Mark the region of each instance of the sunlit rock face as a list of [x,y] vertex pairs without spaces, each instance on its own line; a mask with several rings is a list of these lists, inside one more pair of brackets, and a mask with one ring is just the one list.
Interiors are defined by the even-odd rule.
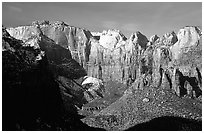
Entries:
[[[147,47],[144,51],[138,63],[141,65],[140,70],[144,76],[144,80],[137,80],[142,82],[140,83],[147,86],[151,85],[159,87],[160,86],[167,85],[167,81],[169,82],[168,88],[173,89],[177,95],[181,96],[195,94],[191,97],[199,97],[201,94],[201,76],[199,76],[201,71],[202,62],[201,60],[202,56],[201,51],[202,53],[201,44],[201,32],[198,27],[185,27],[179,31],[177,36],[174,32],[165,34],[160,40],[156,35],[151,37],[150,40],[151,45],[147,45]],[[177,77],[180,72],[178,80],[175,82],[175,74]],[[180,86],[179,88],[176,83],[178,81]],[[194,89],[188,89],[192,87]]]
[[[184,88],[185,91],[189,90],[189,86],[186,84],[189,82],[192,88],[192,91],[194,95],[193,97],[197,97],[201,96],[202,85],[201,81],[202,63],[202,44],[201,29],[200,31],[199,27],[191,27],[187,26],[189,27],[185,27],[180,30],[179,31],[177,37],[178,35],[178,40],[171,48],[174,63],[177,69],[177,73],[182,73],[180,74],[181,80],[180,78],[181,86],[180,88]],[[175,72],[176,74],[176,69]]]
[[[91,32],[87,30],[68,25],[63,22],[54,22],[45,21],[41,22],[35,22],[30,26],[25,26],[6,29],[10,34],[16,38],[22,40],[27,45],[33,46],[35,48],[39,48],[39,43],[35,36],[38,36],[37,25],[39,25],[41,30],[44,35],[53,40],[57,44],[68,50],[70,53],[72,58],[78,62],[86,71],[88,76],[94,77],[100,79],[105,82],[114,81],[122,83],[128,86],[132,84],[136,79],[142,75],[146,77],[142,84],[147,85],[161,86],[162,82],[162,75],[166,74],[169,80],[174,81],[175,69],[179,69],[185,76],[196,77],[199,82],[199,86],[201,86],[199,77],[197,73],[201,73],[201,36],[201,30],[197,27],[185,27],[179,31],[177,36],[174,31],[167,33],[162,37],[160,38],[156,35],[152,36],[149,41],[142,33],[138,32],[133,33],[128,40],[119,30],[109,30],[101,32]],[[171,87],[175,91],[174,83],[172,83]],[[196,59],[191,59],[196,56]]]
[[[108,81],[110,80],[117,81],[121,83],[128,84],[134,81],[136,77],[136,68],[134,67],[136,55],[140,54],[142,49],[145,49],[146,45],[148,41],[146,37],[139,32],[133,34],[128,40],[120,31],[116,30],[112,30],[104,31],[101,33],[93,33],[93,35],[87,30],[70,26],[62,22],[54,22],[44,21],[42,22],[35,22],[30,26],[25,26],[6,29],[10,34],[16,38],[24,41],[28,45],[38,48],[38,42],[36,38],[37,32],[36,25],[40,25],[40,28],[43,34],[54,41],[57,44],[69,50],[73,59],[77,61],[86,70],[88,75],[93,77],[98,78],[104,81]],[[99,36],[98,41],[94,36]],[[140,52],[137,52],[137,48]]]
[[[105,44],[100,42],[107,42],[107,40],[102,40],[105,38],[116,38],[109,34],[110,31],[105,34],[106,35],[100,35],[105,37],[101,37],[99,41],[92,45],[91,46],[90,58],[89,63],[89,67],[88,74],[93,77],[96,77],[105,81],[113,80],[121,83],[128,84],[132,83],[136,79],[137,71],[137,67],[140,67],[137,63],[137,59],[145,49],[148,41],[146,37],[139,32],[134,33],[129,39],[125,41],[126,40],[119,41],[115,44],[116,43],[111,43],[112,45]],[[109,43],[112,42],[111,39]],[[111,47],[109,47],[105,46],[107,45]],[[120,35],[119,33],[116,35]]]
[[196,47],[199,43],[201,40],[201,32],[199,28],[197,27],[185,27],[181,29],[180,29],[177,35],[178,36],[178,40],[175,45],[174,44],[171,48],[171,50],[173,54],[175,59],[179,59],[182,55],[182,54],[187,53],[190,49],[192,47]]
[[36,40],[34,39],[37,33],[36,25],[40,25],[40,28],[44,35],[53,40],[57,44],[65,48],[70,50],[73,59],[75,59],[80,64],[86,68],[86,65],[89,59],[90,49],[90,38],[92,37],[91,33],[87,30],[75,27],[68,25],[63,22],[54,22],[44,21],[40,22],[36,21],[37,22],[33,22],[31,26],[22,26],[14,28],[11,28],[7,29],[7,30],[11,36],[16,37],[14,38],[22,40],[27,44],[33,46],[38,47],[37,44]]
[[[71,52],[60,45],[58,45],[51,39],[44,35],[40,27],[36,25],[37,26],[29,27],[17,27],[12,33],[12,34],[18,36],[15,38],[19,38],[22,39],[22,44],[21,42],[22,47],[29,47],[33,48],[38,51],[39,51],[39,53],[36,57],[36,61],[45,60],[48,66],[47,67],[51,73],[56,79],[54,80],[57,80],[60,87],[63,100],[66,101],[73,101],[73,103],[80,107],[81,106],[88,101],[83,97],[83,88],[82,88],[76,84],[73,80],[78,79],[87,75],[86,71],[84,69],[77,61],[72,58]],[[31,32],[33,31],[35,32],[35,36],[31,36],[30,39],[35,40],[34,42],[36,42],[35,45],[31,45],[34,43],[30,43],[25,39],[29,38],[29,34],[25,31]],[[73,106],[68,103],[68,104],[65,101],[65,106]],[[69,96],[67,96],[67,89],[70,89]],[[23,29],[27,29],[24,31],[18,32]],[[23,35],[24,38],[23,38],[19,35]],[[75,97],[80,97],[80,100],[79,98]],[[66,107],[66,109],[68,108],[70,107]]]
[[[198,27],[188,26],[180,29],[178,33],[172,32],[167,33],[161,37],[154,35],[148,41],[147,37],[138,31],[132,34],[128,39],[118,30],[109,30],[101,32],[91,32],[87,30],[68,25],[63,22],[54,22],[45,21],[41,22],[34,22],[32,25],[6,29],[12,37],[19,39],[22,46],[31,46],[35,50],[39,50],[34,60],[37,62],[45,57],[49,68],[53,74],[61,91],[64,104],[68,110],[72,105],[68,103],[73,102],[75,106],[80,107],[87,102],[91,103],[97,99],[103,98],[107,95],[106,90],[119,83],[125,85],[125,93],[121,93],[123,96],[118,99],[112,104],[107,107],[100,108],[101,112],[98,112],[97,115],[85,122],[91,126],[104,128],[108,130],[124,130],[139,123],[163,116],[173,116],[199,120],[202,118],[201,110],[202,92],[202,42],[201,31]],[[12,43],[2,40],[2,50],[15,53],[16,49]],[[109,81],[113,83],[107,88],[106,86]],[[103,107],[97,104],[96,108]],[[84,76],[88,76],[87,80]],[[92,111],[95,107],[91,107]],[[99,116],[103,119],[98,119]]]
[[125,41],[128,39],[118,30],[107,30],[109,31],[104,31],[101,33],[99,41],[100,45],[101,45],[105,48],[112,50],[120,45]]
[[[182,118],[193,119],[197,121],[202,121],[202,111],[201,107],[202,103],[202,73],[201,75],[202,67],[202,43],[201,32],[198,27],[190,27],[188,26],[180,29],[177,35],[173,32],[165,34],[163,37],[159,38],[156,36],[152,36],[149,42],[144,38],[140,41],[135,41],[132,39],[126,45],[136,49],[134,59],[130,62],[134,62],[132,70],[137,72],[131,72],[136,78],[126,91],[122,97],[93,117],[84,119],[84,122],[91,126],[104,128],[108,130],[124,130],[134,125],[156,118],[164,116],[170,116]],[[132,42],[140,42],[140,45],[127,45],[130,44],[135,44]],[[134,34],[130,37],[134,38]],[[147,46],[143,42],[147,42]]]
[[149,42],[153,43],[159,39],[160,38],[156,35],[154,35],[150,37]]
[[2,71],[3,117],[2,119],[3,123],[2,130],[80,130],[85,129],[90,130],[94,130],[94,129],[81,122],[78,114],[77,109],[87,102],[83,94],[83,89],[79,87],[80,81],[80,77],[84,77],[86,73],[82,66],[72,58],[69,50],[62,47],[49,38],[43,35],[41,31],[37,28],[37,33],[34,38],[39,43],[36,43],[37,48],[25,43],[21,40],[18,40],[8,34],[5,28],[2,27]]
[[84,95],[87,100],[88,101],[90,102],[94,100],[99,98],[103,98],[105,93],[105,90],[104,85],[102,81],[102,80],[92,77],[85,76],[83,82],[82,81],[82,86],[83,86],[88,90],[84,91]]
[[173,31],[169,33],[167,33],[162,37],[162,41],[164,44],[165,45],[170,46],[174,44],[178,41],[176,33]]

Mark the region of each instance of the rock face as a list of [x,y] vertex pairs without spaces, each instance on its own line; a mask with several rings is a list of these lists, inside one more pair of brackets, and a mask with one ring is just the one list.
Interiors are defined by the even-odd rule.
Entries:
[[[101,111],[83,120],[86,123],[91,126],[103,128],[107,130],[125,130],[140,123],[146,122],[154,118],[166,116],[179,117],[201,121],[202,116],[201,112],[202,92],[202,53],[201,30],[197,27],[185,27],[180,30],[176,36],[175,32],[166,33],[163,37],[153,36],[148,40],[145,35],[138,31],[132,34],[128,40],[119,30],[110,30],[99,33],[91,32],[87,30],[70,26],[62,22],[53,23],[46,21],[42,22],[36,22],[29,26],[25,26],[6,29],[15,38],[22,40],[21,46],[31,46],[36,50],[40,49],[35,60],[37,61],[46,57],[48,65],[60,88],[63,98],[64,105],[66,105],[68,110],[70,106],[68,103],[73,101],[74,105],[81,107],[84,103],[93,101],[93,100],[102,98],[107,94],[108,86],[110,86],[109,82],[119,83],[128,86],[122,97],[106,108],[101,110],[101,108],[97,109]],[[9,50],[14,52],[16,48],[3,40],[3,51]],[[94,110],[96,107],[86,107],[85,110]],[[88,76],[90,78],[83,79],[84,76]],[[95,79],[89,81],[88,79]]]
[[[177,73],[181,73],[179,74],[180,79],[179,80],[181,84],[179,85],[183,86],[180,88],[183,88],[185,81],[188,81],[191,85],[196,94],[196,97],[200,97],[202,88],[201,83],[202,61],[202,54],[201,32],[199,28],[197,27],[185,27],[179,31],[177,37],[178,35],[178,42],[174,44],[171,48],[172,53],[174,62],[176,67],[174,71],[174,75]],[[185,88],[185,92],[186,90],[188,88]],[[175,85],[174,82],[173,85]]]
[[100,44],[101,45],[105,48],[112,50],[117,47],[118,47],[117,45],[122,43],[128,39],[119,31],[117,30],[109,30],[107,31],[103,31],[101,35],[100,36],[99,42]]
[[102,81],[101,80],[96,78],[90,77],[85,76],[84,78],[85,78],[82,83],[82,86],[86,86],[84,87],[88,89],[85,92],[84,90],[84,94],[86,98],[90,102],[98,98],[103,98],[105,94],[105,89]]
[[[116,30],[112,30],[104,31],[101,33],[94,34],[94,36],[87,30],[70,26],[62,22],[52,22],[54,23],[46,21],[42,22],[35,22],[30,26],[25,26],[7,29],[8,32],[14,37],[23,41],[26,45],[33,46],[38,49],[38,41],[34,38],[38,34],[37,31],[36,24],[40,25],[40,28],[44,35],[51,39],[55,41],[55,43],[69,50],[73,59],[77,61],[87,72],[88,76],[98,78],[104,81],[104,82],[112,80],[115,81],[119,81],[120,83],[129,84],[135,80],[136,76],[136,68],[134,68],[134,59],[137,54],[141,54],[141,49],[145,49],[148,39],[143,35],[139,32],[133,34],[128,40],[120,31]],[[137,53],[136,49],[140,49],[140,53]],[[98,36],[99,38],[98,40],[94,37]]]
[[167,33],[163,36],[162,41],[164,45],[172,45],[176,43],[178,41],[176,33],[174,31],[170,33]]
[[[85,51],[87,52],[87,48],[89,44],[87,37],[85,37],[89,35],[89,32],[82,29],[75,28],[68,26],[62,22],[51,23],[47,22],[34,22],[32,26],[27,26],[7,29],[8,32],[13,36],[18,39],[20,39],[24,42],[23,46],[30,46],[35,49],[39,49],[46,53],[46,57],[48,60],[50,65],[49,66],[57,78],[60,85],[61,90],[66,93],[67,88],[75,88],[74,92],[70,92],[77,95],[80,94],[80,96],[75,97],[75,99],[79,99],[77,97],[83,97],[84,88],[80,85],[81,79],[78,78],[88,75],[82,66],[87,67],[83,63],[85,63],[87,59],[84,59],[87,57]],[[70,76],[73,79],[79,79],[78,83],[73,81],[73,80],[69,80]],[[77,106],[82,106],[87,99],[82,99],[83,102],[77,102],[82,104]],[[69,82],[69,85],[67,86],[64,82]],[[81,52],[85,52],[82,55]],[[66,40],[66,35],[68,37]],[[69,38],[69,43],[67,40]],[[66,95],[65,98],[66,100]]]
[[[61,105],[60,92],[56,89],[57,85],[48,70],[46,70],[46,63],[43,61],[37,61],[36,56],[41,52],[38,50],[36,50],[30,47],[22,47],[22,41],[17,40],[11,36],[3,29],[2,34],[3,32],[3,38],[2,36],[4,50],[2,53],[2,67],[3,71],[2,72],[3,80],[2,84],[3,100],[3,120],[2,118],[3,124],[3,130],[36,130],[40,127],[38,125],[42,122],[37,123],[36,121],[38,118],[42,120],[42,119],[48,123],[53,121],[60,121],[60,115],[62,110]],[[52,116],[52,120],[49,120],[49,117]],[[5,43],[7,46],[7,48],[4,47]],[[52,100],[49,98],[52,97]],[[50,124],[54,127],[54,125]],[[46,129],[46,125],[44,128]]]
[[98,44],[93,44],[91,47],[90,57],[89,64],[88,74],[92,76],[92,77],[96,77],[103,80],[104,82],[111,81],[116,81],[127,85],[133,83],[136,78],[137,72],[137,68],[139,68],[139,64],[136,64],[138,59],[140,55],[144,50],[148,41],[146,37],[139,32],[137,32],[132,35],[126,42],[122,41],[123,42],[118,42],[115,47],[107,48],[103,47],[100,42],[100,40]]
[[35,40],[33,40],[33,37],[37,35],[37,30],[36,25],[40,25],[40,28],[44,35],[53,40],[57,44],[63,47],[64,48],[69,49],[71,53],[73,59],[75,59],[78,63],[86,68],[86,62],[90,59],[88,59],[90,48],[90,38],[92,37],[91,33],[87,30],[70,26],[66,24],[63,22],[52,22],[46,21],[40,22],[36,21],[30,26],[25,26],[7,29],[7,30],[11,36],[15,37],[17,39],[22,40],[27,44],[36,46],[37,44]]
[[[91,126],[104,128],[108,130],[124,130],[134,125],[145,122],[151,119],[164,116],[170,116],[187,118],[201,121],[202,117],[201,110],[202,89],[201,74],[202,63],[201,32],[198,27],[185,27],[179,31],[177,36],[173,33],[164,35],[163,39],[153,39],[158,37],[153,36],[151,40],[151,45],[140,45],[136,51],[138,52],[134,58],[136,70],[136,79],[120,99],[93,117],[84,119],[84,122]],[[144,102],[144,99],[148,99],[148,102]]]
[[[168,83],[170,88],[173,89],[179,96],[182,90],[183,95],[187,95],[187,88],[184,88],[184,82],[191,82],[191,86],[195,92],[198,98],[201,94],[201,87],[197,87],[201,84],[199,77],[202,65],[201,62],[202,53],[200,40],[201,36],[201,31],[196,27],[185,27],[179,31],[177,37],[174,32],[165,34],[163,38],[158,41],[154,42],[153,45],[149,45],[144,52],[144,53],[140,59],[141,63],[143,66],[141,67],[145,75],[145,82],[148,82],[147,85],[153,85],[158,87],[162,85],[166,85]],[[178,87],[178,83],[179,85],[181,87]],[[178,35],[178,40],[177,38]]]
[[158,38],[159,39],[160,38],[156,35],[154,35],[150,37],[149,41],[152,43],[156,42]]
[[[3,98],[3,126],[2,130],[96,130],[91,128],[81,122],[77,113],[76,106],[79,106],[87,102],[83,95],[83,91],[75,84],[74,80],[83,76],[86,75],[85,70],[75,61],[71,57],[69,51],[56,44],[47,37],[40,34],[35,38],[38,42],[38,46],[40,49],[28,46],[27,46],[21,41],[11,37],[4,27],[2,33],[2,45],[3,49],[2,56],[2,74],[3,78],[2,82]],[[66,80],[67,85],[63,85],[63,80]],[[44,55],[40,53],[42,49],[45,51]]]
[[188,53],[192,47],[195,47],[199,45],[199,41],[201,41],[201,32],[199,28],[197,27],[185,27],[179,31],[177,37],[178,35],[178,40],[176,44],[171,47],[171,50],[174,56],[174,59],[178,59],[182,57],[181,56],[185,53]]

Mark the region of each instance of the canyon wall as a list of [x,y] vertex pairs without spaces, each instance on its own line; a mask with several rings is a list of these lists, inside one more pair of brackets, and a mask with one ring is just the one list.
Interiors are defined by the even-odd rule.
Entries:
[[[201,58],[201,30],[197,27],[185,27],[179,30],[178,35],[174,32],[166,33],[163,37],[153,36],[148,40],[147,37],[138,31],[132,34],[128,40],[119,30],[112,30],[104,31],[101,33],[91,32],[87,30],[68,25],[63,22],[52,22],[46,21],[40,22],[36,21],[30,26],[24,26],[6,29],[12,37],[14,37],[23,41],[30,46],[38,47],[38,42],[32,38],[37,35],[37,26],[38,24],[43,34],[54,41],[57,44],[70,51],[72,58],[78,62],[86,71],[88,76],[90,76],[101,79],[105,82],[112,81],[118,82],[128,86],[132,84],[137,78],[143,81],[139,85],[149,85],[160,86],[162,83],[162,77],[166,75],[171,85],[171,88],[176,91],[177,94],[180,95],[182,88],[188,89],[185,87],[176,87],[174,82],[175,82],[176,73],[181,72],[182,75],[190,78],[183,81],[178,81],[187,84],[190,82],[194,83],[189,83],[192,88],[194,85],[194,92],[195,90],[195,86],[201,89],[201,75],[201,65],[202,67]],[[196,97],[200,95],[200,91],[195,91],[198,93]]]
[[[122,96],[112,104],[107,107],[98,106],[86,109],[91,110],[104,108],[95,118],[85,122],[90,126],[101,127],[110,130],[114,129],[119,130],[123,130],[136,124],[141,123],[140,119],[146,121],[149,116],[148,120],[161,116],[176,116],[193,119],[200,120],[202,116],[201,112],[202,92],[202,37],[200,27],[186,26],[179,30],[177,34],[173,31],[165,34],[161,37],[154,35],[149,39],[138,30],[127,39],[119,30],[109,30],[101,32],[91,32],[88,30],[68,25],[63,22],[35,21],[31,25],[12,28],[3,29],[2,52],[3,50],[3,73],[5,80],[3,80],[3,88],[10,86],[5,92],[7,96],[3,101],[9,101],[9,98],[14,96],[9,94],[16,88],[24,89],[19,92],[15,90],[16,94],[25,96],[27,98],[32,93],[27,94],[26,88],[30,88],[33,95],[29,100],[36,105],[30,108],[38,112],[37,105],[43,99],[44,91],[49,91],[48,88],[52,89],[46,100],[39,106],[43,108],[42,113],[47,114],[43,106],[48,103],[50,110],[56,107],[58,108],[58,104],[63,104],[63,109],[70,113],[70,111],[76,115],[76,108],[79,109],[85,104],[104,97],[112,86],[117,86],[115,91],[120,91],[119,86],[125,86],[125,90],[121,92]],[[85,76],[94,79],[101,85],[93,85],[89,88],[83,87],[83,81],[86,81]],[[107,122],[101,122],[96,118],[100,116],[106,120],[107,115]],[[53,97],[57,101],[53,106],[49,100]],[[59,110],[54,110],[49,115],[56,115],[55,111],[61,113]],[[40,99],[35,102],[34,98],[40,95]],[[4,107],[8,110],[15,110],[12,108]],[[35,84],[40,83],[37,90]],[[24,103],[23,98],[18,101]],[[89,87],[89,81],[85,84]],[[24,110],[18,110],[23,114]],[[21,121],[20,117],[15,120]],[[94,120],[94,124],[89,123]],[[29,103],[25,103],[29,107]],[[182,109],[178,108],[182,105]],[[29,116],[28,112],[25,116]],[[10,120],[13,118],[8,116]],[[118,125],[113,125],[118,122]],[[92,90],[99,89],[96,91]]]

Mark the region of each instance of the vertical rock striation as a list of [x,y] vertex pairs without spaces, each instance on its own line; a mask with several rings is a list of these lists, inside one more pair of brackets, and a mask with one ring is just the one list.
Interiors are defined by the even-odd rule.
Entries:
[[[41,22],[35,22],[30,26],[25,26],[6,29],[12,36],[25,42],[25,44],[38,48],[38,42],[35,38],[37,31],[36,24],[40,25],[40,28],[43,34],[54,41],[55,43],[64,48],[70,53],[72,58],[78,62],[86,71],[88,76],[94,77],[100,79],[104,82],[112,81],[122,83],[125,85],[129,86],[139,78],[144,77],[141,84],[147,85],[147,86],[151,85],[159,87],[162,83],[162,77],[166,75],[171,85],[171,89],[176,90],[175,83],[175,70],[180,71],[185,76],[189,76],[188,82],[194,82],[190,85],[201,89],[201,30],[197,27],[185,27],[179,31],[177,35],[173,32],[167,33],[162,37],[160,38],[156,35],[152,36],[149,41],[144,35],[139,32],[133,33],[128,40],[119,30],[111,30],[95,33],[84,29],[78,28],[68,25],[63,22],[54,22],[45,21]],[[199,92],[198,97],[200,94],[200,90],[195,92]]]
[[[188,26],[180,29],[177,35],[173,32],[167,33],[161,37],[154,35],[148,41],[147,37],[138,31],[132,34],[128,39],[118,30],[111,30],[95,33],[84,29],[71,26],[62,22],[52,22],[46,21],[40,22],[36,21],[31,25],[5,29],[9,32],[4,34],[9,34],[15,38],[21,40],[21,42],[14,41],[18,44],[26,47],[28,46],[33,48],[39,52],[33,60],[37,62],[42,59],[46,59],[49,69],[53,74],[62,94],[64,105],[68,110],[71,107],[70,102],[79,107],[88,101],[92,101],[98,97],[103,97],[107,89],[105,84],[111,81],[129,86],[122,97],[106,109],[102,110],[101,115],[107,115],[107,117],[121,122],[116,127],[114,122],[110,122],[114,127],[104,124],[106,129],[116,129],[121,130],[131,126],[138,122],[128,111],[139,117],[145,121],[146,116],[152,119],[159,116],[158,112],[164,116],[169,114],[177,116],[200,119],[200,110],[199,106],[202,99],[202,45],[201,31],[198,27]],[[84,76],[88,76],[98,82],[103,83],[102,89],[99,84],[96,85],[92,84],[92,88],[86,90],[81,84]],[[15,52],[20,45],[14,45],[3,39],[3,51]],[[185,106],[184,110],[178,110],[177,105],[183,102],[186,104],[185,99],[187,98],[193,108]],[[141,105],[139,102],[140,98],[142,99],[146,98]],[[161,105],[164,101],[170,105],[166,106]],[[193,109],[195,100],[197,102],[196,109]],[[163,111],[158,110],[161,106]],[[93,82],[88,81],[86,85]],[[113,112],[116,111],[118,116]],[[156,103],[161,100],[161,103]],[[155,104],[151,105],[152,101]],[[142,108],[137,108],[137,105]],[[171,100],[174,101],[172,105]],[[112,114],[111,116],[106,114]]]

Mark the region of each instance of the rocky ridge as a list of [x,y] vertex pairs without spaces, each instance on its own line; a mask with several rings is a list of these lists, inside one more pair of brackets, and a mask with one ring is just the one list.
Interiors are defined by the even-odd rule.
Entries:
[[[167,33],[161,38],[156,35],[152,36],[149,40],[143,34],[138,31],[132,34],[128,39],[117,30],[110,30],[99,33],[94,33],[87,30],[70,26],[62,22],[52,23],[45,21],[43,22],[36,22],[29,26],[25,26],[6,29],[12,36],[23,41],[24,45],[34,47],[34,49],[41,48],[39,42],[36,38],[39,34],[39,29],[45,37],[54,40],[48,43],[52,44],[54,52],[45,51],[51,58],[56,60],[50,60],[51,64],[58,65],[58,61],[63,62],[65,57],[69,59],[64,61],[69,63],[71,59],[79,63],[86,71],[74,81],[66,77],[69,73],[65,74],[62,70],[66,69],[66,65],[62,67],[52,69],[58,76],[59,83],[65,88],[71,84],[76,84],[70,88],[77,88],[83,82],[79,78],[86,75],[97,78],[103,81],[105,90],[102,95],[107,95],[110,91],[107,83],[111,81],[124,84],[128,88],[121,98],[106,108],[101,110],[82,120],[90,126],[99,127],[108,130],[124,130],[130,127],[150,120],[154,118],[165,116],[174,116],[201,121],[202,117],[201,111],[202,93],[202,53],[201,30],[197,27],[185,27],[179,30],[178,35],[174,32]],[[76,93],[76,99],[83,93],[83,91]],[[79,102],[82,107],[83,102]],[[65,100],[68,96],[64,95]],[[62,51],[59,53],[56,51]]]
[[[35,36],[38,43],[38,48],[29,46],[27,46],[23,41],[12,38],[5,28],[2,29],[2,55],[3,59],[2,62],[3,72],[2,74],[3,78],[2,82],[3,102],[2,101],[3,109],[3,116],[2,120],[3,122],[2,129],[5,130],[96,130],[88,126],[80,121],[80,115],[77,114],[77,108],[88,102],[83,96],[84,90],[80,87],[77,82],[86,75],[86,71],[71,57],[69,51],[65,49],[47,37],[40,33],[36,36]],[[45,52],[42,54],[42,49]]]
[[[138,71],[136,80],[133,83],[125,92],[125,94],[117,101],[93,116],[89,118],[84,119],[84,122],[91,126],[104,128],[108,130],[123,130],[127,129],[132,126],[148,121],[151,119],[160,117],[165,116],[175,116],[191,119],[198,120],[202,120],[201,106],[202,98],[202,84],[201,77],[202,60],[201,35],[201,31],[196,27],[185,27],[179,31],[177,37],[173,32],[165,36],[161,39],[152,39],[151,44],[145,48],[137,62],[139,65],[136,64],[135,67],[138,66]],[[169,40],[169,36],[172,38]],[[156,36],[151,37],[155,38]],[[167,39],[168,41],[164,41]]]

